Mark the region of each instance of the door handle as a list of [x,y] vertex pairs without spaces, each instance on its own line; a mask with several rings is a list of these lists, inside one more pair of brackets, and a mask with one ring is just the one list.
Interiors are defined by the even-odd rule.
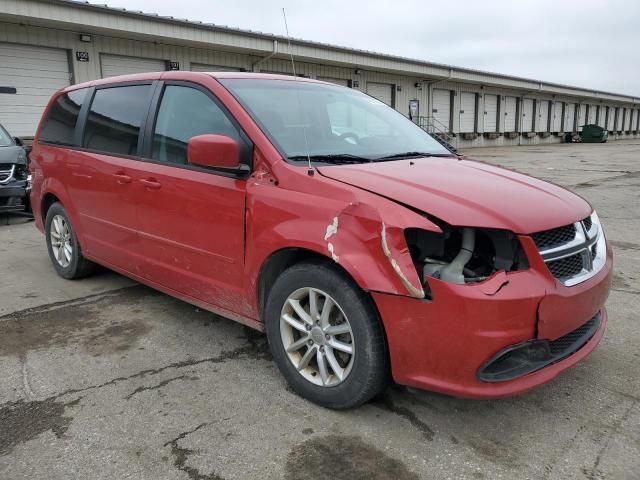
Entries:
[[127,175],[122,172],[118,172],[113,175],[117,180],[117,183],[122,184],[127,184],[131,183],[132,179],[131,177]]
[[161,184],[156,180],[152,178],[148,178],[150,179],[140,179],[139,181],[148,189],[153,190],[157,190],[161,188]]

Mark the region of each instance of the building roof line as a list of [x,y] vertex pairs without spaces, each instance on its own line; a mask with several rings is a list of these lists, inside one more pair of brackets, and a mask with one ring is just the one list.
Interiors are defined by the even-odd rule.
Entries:
[[[408,57],[336,45],[297,38],[291,38],[292,46],[302,46],[319,47],[342,53],[349,53],[371,57],[410,63],[422,67],[443,69],[457,72],[537,84],[539,85],[539,90],[544,91],[543,87],[560,88],[574,90],[570,95],[579,97],[585,94],[594,96],[607,95],[625,98],[632,102],[640,102],[640,97],[632,95],[606,91],[585,87],[570,85],[500,73],[444,64]],[[106,4],[99,4],[78,0],[36,0],[43,2],[64,5],[130,17],[134,17],[166,23],[184,25],[192,27],[232,34],[246,35],[265,40],[288,41],[285,36],[245,29],[167,16],[122,8],[111,7]],[[451,77],[450,81],[470,82],[467,80]],[[483,84],[482,79],[471,83]],[[405,72],[412,75],[420,76],[414,72]],[[495,83],[488,78],[487,83]]]

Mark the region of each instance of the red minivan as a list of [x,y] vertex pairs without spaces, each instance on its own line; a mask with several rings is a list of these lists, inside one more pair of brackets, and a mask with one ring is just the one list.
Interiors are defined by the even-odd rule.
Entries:
[[611,285],[612,255],[597,215],[585,200],[563,188],[524,175],[456,156],[407,118],[376,99],[355,90],[309,79],[250,73],[162,72],[111,78],[68,87],[54,95],[45,112],[31,152],[32,201],[37,227],[44,233],[54,269],[67,280],[87,276],[98,263],[161,291],[266,332],[273,357],[284,377],[301,396],[333,409],[359,405],[382,391],[391,379],[400,384],[466,397],[493,398],[520,393],[549,380],[590,353],[602,338],[608,316],[604,306]]

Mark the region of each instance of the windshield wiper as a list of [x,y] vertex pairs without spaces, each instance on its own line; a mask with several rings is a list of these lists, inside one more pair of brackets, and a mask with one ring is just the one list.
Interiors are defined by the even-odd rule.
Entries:
[[436,153],[422,152],[413,151],[409,152],[405,152],[379,157],[372,160],[375,161],[384,161],[389,160],[409,158],[426,157],[449,157],[455,155],[452,153]]
[[[310,155],[309,159],[313,162],[337,164],[350,164],[369,163],[373,160],[367,158],[345,153],[346,154],[324,154]],[[306,155],[297,155],[286,157],[290,160],[297,161],[305,161],[309,158]]]

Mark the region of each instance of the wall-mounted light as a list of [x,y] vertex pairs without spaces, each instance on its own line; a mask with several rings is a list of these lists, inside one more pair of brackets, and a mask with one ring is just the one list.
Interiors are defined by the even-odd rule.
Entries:
[[422,83],[420,82],[416,82],[415,84],[415,88],[419,90],[422,90]]
[[355,69],[354,72],[357,76],[358,75],[361,73],[361,70],[359,69]]
[[88,43],[92,41],[92,39],[91,35],[87,34],[80,34],[79,38],[81,42],[86,42]]
[[400,92],[402,91],[402,87],[400,85],[396,85],[396,91]]

